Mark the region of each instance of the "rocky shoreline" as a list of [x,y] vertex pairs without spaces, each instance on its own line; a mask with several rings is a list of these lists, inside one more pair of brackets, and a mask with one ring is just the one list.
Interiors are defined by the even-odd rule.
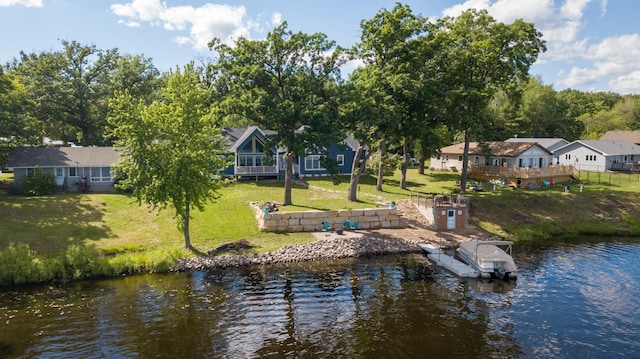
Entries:
[[445,232],[433,231],[422,214],[417,209],[410,200],[401,200],[396,202],[401,218],[401,227],[397,228],[370,230],[346,231],[342,234],[330,233],[315,233],[318,240],[312,243],[285,246],[276,251],[250,255],[236,254],[213,255],[182,259],[174,266],[173,271],[203,271],[220,268],[225,268],[282,263],[295,263],[309,261],[364,257],[395,254],[418,253],[422,251],[418,243],[431,243],[448,248],[454,247],[467,238],[481,235],[476,229],[463,230],[458,233],[449,231]]
[[250,255],[234,255],[228,254],[217,256],[186,258],[179,261],[174,268],[175,271],[202,271],[221,268],[239,267],[280,263],[293,263],[318,260],[327,260],[344,258],[373,256],[395,254],[416,253],[421,251],[418,243],[397,238],[379,238],[363,236],[341,238],[333,235],[331,238],[323,239],[308,244],[285,246],[274,252]]

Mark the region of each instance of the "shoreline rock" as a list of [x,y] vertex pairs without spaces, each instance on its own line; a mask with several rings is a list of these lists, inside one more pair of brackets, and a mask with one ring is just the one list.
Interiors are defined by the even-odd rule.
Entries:
[[361,237],[339,238],[322,239],[308,244],[289,245],[281,248],[276,251],[250,255],[228,255],[188,258],[181,259],[172,270],[178,272],[191,271],[203,271],[215,269],[284,263],[294,263],[310,261],[385,255],[395,254],[416,253],[422,251],[417,242],[409,241],[398,238],[382,238],[362,236]]

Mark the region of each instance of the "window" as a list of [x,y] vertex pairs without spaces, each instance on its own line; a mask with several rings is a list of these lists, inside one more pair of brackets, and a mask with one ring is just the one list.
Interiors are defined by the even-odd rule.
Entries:
[[241,147],[238,150],[239,153],[264,153],[264,142],[258,138],[257,137],[253,137],[250,141],[248,141]]
[[111,175],[110,171],[111,171],[110,167],[92,167],[91,170],[91,181],[94,182],[110,182],[111,180]]
[[340,154],[338,154],[337,157],[337,165],[340,166],[344,166],[344,155]]
[[320,155],[309,155],[305,157],[305,169],[310,170],[319,170],[323,169],[320,164]]
[[458,156],[458,161],[462,161],[463,160],[463,156],[461,155]]
[[254,158],[253,156],[241,155],[238,158],[238,165],[241,166],[253,166],[254,160],[253,162]]
[[479,162],[479,158],[480,157],[476,156],[474,158],[474,164],[478,164]]
[[565,160],[571,160],[571,155],[569,154],[565,154]]

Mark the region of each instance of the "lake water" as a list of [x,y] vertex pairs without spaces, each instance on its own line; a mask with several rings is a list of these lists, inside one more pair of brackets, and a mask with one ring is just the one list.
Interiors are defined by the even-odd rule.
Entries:
[[104,280],[0,289],[0,358],[407,358],[639,358],[640,351],[640,240],[581,241],[576,243],[544,248],[514,246],[514,256],[519,267],[518,283],[461,280],[442,269],[431,267],[423,255],[398,256],[193,273],[136,276]]

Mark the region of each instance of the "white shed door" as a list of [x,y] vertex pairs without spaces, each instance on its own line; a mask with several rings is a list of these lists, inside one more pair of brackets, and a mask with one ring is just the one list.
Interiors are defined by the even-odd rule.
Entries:
[[455,210],[451,209],[449,209],[447,215],[447,229],[455,229],[456,225],[456,221]]

